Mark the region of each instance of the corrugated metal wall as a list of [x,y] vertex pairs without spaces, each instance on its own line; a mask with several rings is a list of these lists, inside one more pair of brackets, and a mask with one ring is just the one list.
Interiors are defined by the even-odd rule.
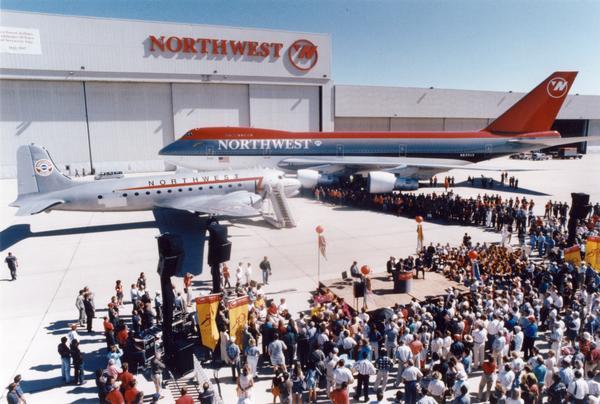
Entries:
[[479,130],[487,126],[489,120],[485,119],[449,118],[444,119],[440,118],[363,118],[335,117],[335,131],[460,131]]
[[93,164],[97,171],[113,170],[136,171],[159,171],[165,168],[163,160],[158,154],[159,149],[173,141],[173,123],[170,86],[168,83],[111,83],[97,82],[86,84],[86,89]]
[[81,82],[35,81],[16,80],[0,80],[0,177],[16,177],[16,151],[18,146],[34,142],[47,148],[56,164],[62,171],[67,163],[79,170],[83,167],[89,168],[89,156],[83,97],[83,87]]
[[[96,171],[122,170],[127,172],[159,171],[170,167],[158,155],[159,149],[192,128],[207,126],[249,126],[304,131],[319,131],[319,86],[225,84],[216,84],[89,82],[46,81],[0,80],[1,107],[0,114],[1,146],[0,178],[16,177],[16,151],[19,145],[34,142],[46,146],[61,169],[69,163],[73,175],[76,169],[81,173],[83,167],[89,174],[90,164],[90,147],[93,165]],[[89,147],[86,121],[86,100],[89,126]]]
[[319,131],[319,88],[315,86],[260,85],[251,84],[249,93],[250,99],[250,122],[252,127],[276,129],[295,131]]

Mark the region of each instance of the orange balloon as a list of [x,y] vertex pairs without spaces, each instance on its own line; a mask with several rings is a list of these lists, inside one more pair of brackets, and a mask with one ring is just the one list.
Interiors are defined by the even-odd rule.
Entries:
[[323,233],[324,229],[322,226],[318,225],[315,229],[316,232],[320,234]]
[[370,273],[371,271],[370,267],[367,265],[363,265],[360,270],[362,274],[366,275]]
[[478,253],[474,250],[470,250],[468,254],[469,258],[473,260],[477,258],[478,257]]
[[415,219],[417,223],[421,223],[423,221],[423,217],[421,216],[416,216]]

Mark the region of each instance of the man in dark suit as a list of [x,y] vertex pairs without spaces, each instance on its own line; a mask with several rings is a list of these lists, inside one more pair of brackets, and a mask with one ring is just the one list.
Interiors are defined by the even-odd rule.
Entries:
[[93,319],[95,316],[95,309],[92,300],[91,292],[90,294],[89,292],[84,295],[84,305],[86,317],[86,321],[87,329],[88,332],[92,332],[92,325]]

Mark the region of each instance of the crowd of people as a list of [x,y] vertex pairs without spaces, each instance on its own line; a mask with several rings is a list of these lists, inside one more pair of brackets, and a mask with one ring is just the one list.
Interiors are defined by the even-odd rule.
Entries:
[[[501,244],[475,244],[466,233],[461,246],[427,244],[415,255],[403,258],[390,257],[386,265],[387,272],[413,271],[417,274],[435,271],[469,288],[467,294],[450,287],[445,295],[373,312],[353,308],[327,288],[318,289],[308,310],[297,314],[289,311],[285,298],[268,299],[263,290],[273,272],[267,256],[259,264],[260,282],[250,262],[237,264],[233,277],[227,263],[220,266],[225,297],[249,296],[248,321],[240,340],[229,334],[229,321],[225,302],[220,303],[216,320],[220,340],[211,357],[216,366],[230,366],[240,403],[254,404],[255,381],[268,377],[274,404],[314,402],[323,397],[335,404],[348,403],[351,399],[368,401],[373,394],[382,403],[387,392],[394,390],[395,402],[412,404],[447,403],[465,404],[474,399],[496,403],[600,403],[600,276],[590,265],[565,262],[567,203],[549,201],[544,207],[544,217],[535,217],[533,200],[486,195],[466,199],[452,193],[369,195],[361,187],[343,186],[316,187],[314,197],[319,200],[400,214],[488,227],[504,233]],[[149,361],[138,339],[162,321],[162,300],[160,292],[150,293],[144,272],[126,291],[123,282],[117,279],[102,324],[106,345],[105,366],[94,373],[100,403],[142,403],[145,397],[135,379],[140,367],[148,371],[154,384],[153,401],[162,398],[163,373],[168,371],[159,351]],[[76,298],[77,319],[58,346],[63,382],[85,384],[84,355],[80,349],[80,326],[93,335],[96,304],[93,292],[84,286]],[[197,333],[198,319],[193,308],[192,275],[186,273],[181,290],[175,288],[175,309],[192,319]],[[589,218],[578,223],[576,242],[582,247],[587,236],[599,234],[600,204],[595,204]],[[24,403],[19,377],[14,378],[7,396],[10,403]],[[198,399],[204,404],[214,403],[215,393],[206,383]],[[184,388],[177,404],[194,402]],[[477,377],[481,378],[476,390],[468,380]],[[511,237],[516,232],[519,243],[513,243]],[[453,177],[444,180],[453,185]]]
[[[265,301],[258,284],[237,284],[234,294],[250,296],[249,321],[240,342],[227,333],[227,317],[223,306],[218,318],[221,340],[218,356],[231,366],[241,402],[253,402],[254,378],[268,375],[274,403],[315,402],[316,398],[325,396],[334,403],[348,403],[351,395],[358,401],[367,401],[373,393],[380,402],[388,389],[396,389],[396,402],[417,403],[470,403],[472,398],[495,403],[527,403],[600,402],[600,385],[597,380],[600,365],[600,275],[585,263],[577,265],[564,261],[565,231],[552,212],[549,218],[530,221],[526,233],[536,242],[519,247],[508,242],[504,246],[473,243],[467,234],[460,247],[428,245],[415,257],[387,261],[390,269],[437,271],[469,288],[469,292],[462,294],[450,287],[445,296],[423,302],[413,301],[407,305],[396,305],[381,318],[382,312],[355,311],[342,299],[326,288],[318,290],[309,313],[291,314],[285,304]],[[597,222],[589,221],[578,224],[579,244],[590,234],[598,234]],[[474,391],[469,387],[468,379],[480,376],[478,388]],[[528,201],[516,201],[518,207]]]

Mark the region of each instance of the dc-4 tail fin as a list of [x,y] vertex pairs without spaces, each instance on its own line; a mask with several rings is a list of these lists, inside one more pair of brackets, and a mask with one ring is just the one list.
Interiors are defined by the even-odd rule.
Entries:
[[577,75],[577,72],[555,72],[522,98],[504,113],[495,120],[484,130],[498,134],[513,134],[531,132],[546,131],[550,129],[566,97],[569,90]]
[[17,152],[17,171],[18,193],[19,196],[36,193],[45,193],[67,188],[71,187],[74,183],[71,179],[60,172],[52,160],[46,148],[32,144],[20,146]]

